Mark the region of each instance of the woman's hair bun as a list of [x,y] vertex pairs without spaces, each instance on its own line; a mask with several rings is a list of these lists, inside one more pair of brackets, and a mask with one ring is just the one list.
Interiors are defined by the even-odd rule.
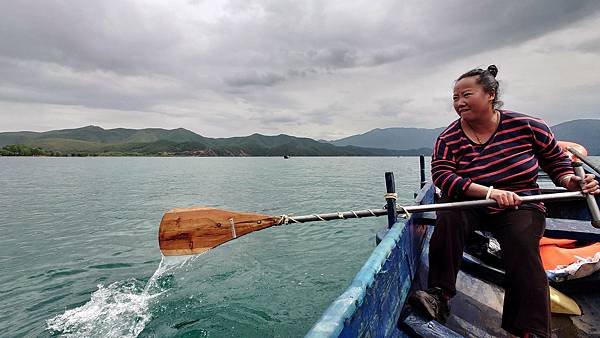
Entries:
[[498,68],[494,65],[490,65],[489,67],[488,65],[487,71],[489,71],[495,78],[498,72]]

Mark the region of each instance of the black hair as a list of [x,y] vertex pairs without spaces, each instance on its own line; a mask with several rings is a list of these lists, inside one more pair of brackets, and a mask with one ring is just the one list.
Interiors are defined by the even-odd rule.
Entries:
[[498,72],[498,68],[494,65],[490,65],[486,70],[478,68],[470,70],[459,77],[456,81],[469,77],[477,76],[477,83],[481,85],[484,89],[486,93],[490,93],[494,92],[495,94],[494,100],[492,101],[492,105],[494,109],[498,109],[503,106],[503,102],[499,100],[499,83],[495,78]]

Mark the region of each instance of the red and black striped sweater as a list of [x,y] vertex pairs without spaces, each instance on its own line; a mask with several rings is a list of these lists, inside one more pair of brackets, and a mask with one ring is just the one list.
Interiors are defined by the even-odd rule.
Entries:
[[[540,119],[523,114],[505,110],[500,112],[500,121],[496,131],[485,144],[480,145],[469,140],[462,130],[459,119],[455,121],[439,135],[434,146],[431,165],[433,183],[442,190],[443,195],[459,199],[464,198],[464,193],[473,182],[486,186],[494,185],[494,188],[512,191],[520,195],[532,195],[539,194],[539,187],[537,183],[538,167],[542,168],[558,186],[558,179],[564,175],[573,173],[570,160],[558,145],[549,127]],[[543,206],[539,203],[536,207],[543,211]],[[500,209],[491,208],[492,212]]]

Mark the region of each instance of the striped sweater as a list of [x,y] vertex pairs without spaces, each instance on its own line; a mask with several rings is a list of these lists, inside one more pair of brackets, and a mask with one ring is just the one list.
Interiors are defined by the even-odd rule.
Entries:
[[[459,199],[464,198],[464,193],[473,182],[486,186],[493,185],[495,188],[512,191],[520,195],[532,195],[539,194],[539,186],[536,184],[539,166],[550,176],[554,183],[558,185],[558,178],[564,175],[573,173],[570,161],[558,145],[550,129],[542,120],[519,113],[508,111],[501,111],[499,124],[496,131],[485,144],[479,145],[469,140],[462,130],[459,118],[441,133],[435,143],[432,158],[432,178],[435,185],[442,190],[443,195]],[[543,211],[543,205],[536,206]]]

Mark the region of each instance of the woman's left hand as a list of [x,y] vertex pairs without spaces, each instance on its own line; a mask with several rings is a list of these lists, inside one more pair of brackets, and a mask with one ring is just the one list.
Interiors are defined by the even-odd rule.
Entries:
[[570,176],[569,180],[566,184],[566,188],[571,191],[582,191],[583,193],[587,193],[591,194],[596,195],[600,194],[600,186],[597,180],[595,180],[595,176],[591,174],[586,174],[586,175],[583,181],[583,186],[581,183],[581,178],[575,175]]

